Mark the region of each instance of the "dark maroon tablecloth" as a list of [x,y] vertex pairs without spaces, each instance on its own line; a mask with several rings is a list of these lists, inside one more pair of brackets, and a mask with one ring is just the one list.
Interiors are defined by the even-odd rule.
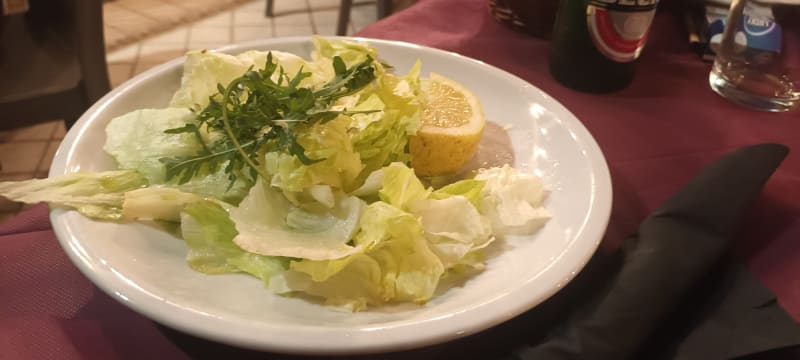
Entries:
[[[780,142],[794,149],[800,148],[800,112],[774,114],[751,111],[734,106],[712,92],[706,83],[710,66],[691,54],[678,17],[665,13],[659,14],[633,84],[620,93],[601,95],[582,94],[562,87],[547,72],[547,42],[518,33],[497,24],[488,13],[485,0],[422,0],[416,5],[364,29],[359,36],[407,41],[453,51],[481,60],[515,74],[554,96],[575,114],[594,135],[606,157],[611,171],[614,191],[614,205],[604,247],[613,247],[635,230],[640,221],[703,166],[724,153],[744,145],[765,142]],[[188,358],[152,321],[124,307],[92,285],[69,261],[50,228],[46,206],[37,206],[0,226],[0,359],[95,359]],[[765,188],[743,225],[738,251],[747,258],[750,269],[777,295],[779,302],[795,320],[800,321],[800,235],[800,155],[790,154]],[[796,67],[800,67],[800,47],[794,47],[789,55]],[[791,42],[800,43],[797,31],[787,34]]]

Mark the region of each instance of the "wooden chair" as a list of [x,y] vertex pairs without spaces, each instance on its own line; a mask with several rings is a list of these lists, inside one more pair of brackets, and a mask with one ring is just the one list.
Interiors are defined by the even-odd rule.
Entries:
[[110,90],[105,54],[101,0],[30,0],[30,10],[25,13],[0,17],[0,79],[4,79],[0,87],[0,131],[44,121],[63,119],[68,128],[96,101]]
[[[342,0],[340,4],[337,25],[336,35],[342,36],[346,35],[351,9],[353,4],[353,0]],[[377,15],[378,19],[382,19],[392,13],[392,0],[377,0]],[[274,17],[274,4],[275,0],[267,0],[266,7],[266,16],[270,17]]]

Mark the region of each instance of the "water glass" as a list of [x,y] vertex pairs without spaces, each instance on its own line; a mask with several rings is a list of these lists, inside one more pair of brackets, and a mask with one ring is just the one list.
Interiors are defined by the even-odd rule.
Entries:
[[777,112],[793,109],[800,105],[800,64],[789,64],[785,56],[788,47],[800,47],[797,38],[786,37],[784,31],[786,26],[794,26],[774,12],[791,7],[800,6],[800,0],[765,1],[761,0],[732,0],[721,41],[716,49],[716,57],[709,79],[711,88],[720,95],[734,102],[754,109]]

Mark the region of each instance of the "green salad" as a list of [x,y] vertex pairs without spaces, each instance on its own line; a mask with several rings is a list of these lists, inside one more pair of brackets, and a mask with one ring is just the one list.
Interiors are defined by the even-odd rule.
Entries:
[[363,44],[315,37],[311,60],[280,51],[250,51],[235,55],[195,50],[187,54],[181,84],[166,108],[136,110],[108,122],[103,150],[115,159],[119,169],[97,173],[82,172],[42,179],[0,183],[0,196],[27,203],[48,202],[52,206],[77,210],[88,218],[122,223],[140,221],[178,224],[187,249],[186,260],[190,268],[205,274],[245,273],[261,280],[269,291],[283,295],[299,294],[324,299],[325,304],[352,311],[392,302],[424,303],[432,298],[442,277],[484,269],[484,249],[502,235],[535,233],[551,216],[542,206],[545,191],[539,178],[506,166],[476,170],[475,176],[435,188],[425,185],[410,166],[408,140],[419,128],[424,96],[419,62],[402,76],[380,61],[376,49]]

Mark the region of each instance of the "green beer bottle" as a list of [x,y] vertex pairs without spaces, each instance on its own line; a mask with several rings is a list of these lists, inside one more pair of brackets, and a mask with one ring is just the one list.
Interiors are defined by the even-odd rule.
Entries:
[[599,93],[617,91],[627,86],[633,79],[637,60],[645,44],[656,9],[658,0],[560,0],[550,44],[549,66],[552,76],[559,82],[568,87],[581,91]]

